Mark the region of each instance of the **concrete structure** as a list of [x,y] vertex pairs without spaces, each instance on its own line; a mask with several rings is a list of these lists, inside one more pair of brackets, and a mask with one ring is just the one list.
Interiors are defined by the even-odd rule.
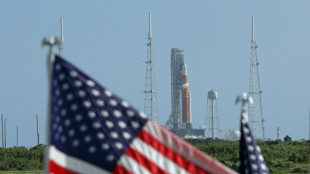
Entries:
[[191,121],[191,93],[189,89],[189,86],[187,74],[187,67],[185,62],[183,50],[178,49],[174,47],[171,51],[171,109],[171,114],[168,120],[165,125],[169,129],[174,132],[181,137],[204,137],[204,129],[193,129]]

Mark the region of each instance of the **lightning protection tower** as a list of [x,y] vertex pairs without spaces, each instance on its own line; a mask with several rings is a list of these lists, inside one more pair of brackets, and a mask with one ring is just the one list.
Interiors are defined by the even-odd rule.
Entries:
[[61,38],[60,36],[61,40],[60,38],[61,41],[58,48],[59,50],[59,55],[63,57],[64,57],[64,44],[63,29],[63,17],[60,18],[60,22],[61,26],[60,24],[61,28]]
[[157,94],[156,85],[156,79],[154,62],[153,53],[152,31],[151,20],[151,13],[149,13],[149,30],[148,35],[147,52],[146,69],[145,89],[144,94],[145,92],[144,108],[144,112],[150,119],[155,121],[155,122],[159,123],[158,106]]
[[206,130],[207,128],[206,136],[212,138],[212,139],[219,138],[220,138],[220,125],[219,120],[218,101],[218,94],[216,91],[212,90],[208,92],[207,108],[206,121]]
[[262,110],[261,94],[262,92],[260,87],[259,70],[258,68],[259,64],[257,57],[257,50],[258,46],[256,44],[254,32],[254,17],[252,17],[252,27],[251,48],[251,53],[250,68],[249,89],[249,96],[253,97],[254,102],[251,106],[250,104],[248,110],[249,114],[249,120],[252,131],[255,137],[256,138],[264,140],[265,139],[264,134],[264,122]]

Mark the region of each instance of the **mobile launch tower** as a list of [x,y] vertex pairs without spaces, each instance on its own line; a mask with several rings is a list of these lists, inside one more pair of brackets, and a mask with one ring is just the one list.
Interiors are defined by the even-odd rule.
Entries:
[[177,48],[173,48],[171,51],[171,114],[166,123],[165,126],[180,137],[184,137],[188,136],[191,137],[195,136],[196,137],[200,136],[204,137],[204,129],[193,129],[191,121],[191,100],[188,80],[187,75],[187,67],[185,62],[183,50]]

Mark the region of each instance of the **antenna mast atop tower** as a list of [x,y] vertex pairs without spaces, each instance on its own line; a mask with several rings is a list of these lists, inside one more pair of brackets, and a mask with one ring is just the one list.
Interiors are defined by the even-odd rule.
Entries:
[[259,65],[257,58],[257,50],[258,46],[256,44],[254,32],[254,17],[252,17],[252,27],[251,48],[251,52],[250,69],[249,90],[249,96],[251,96],[252,97],[254,101],[253,105],[249,105],[249,120],[252,131],[255,137],[263,140],[265,139],[264,134],[264,121],[262,111],[261,93],[262,93],[260,86],[259,73],[258,67]]
[[144,112],[150,119],[155,121],[155,122],[159,123],[158,106],[157,94],[156,85],[156,80],[154,63],[153,56],[153,51],[152,34],[151,15],[151,13],[149,13],[149,27],[148,40],[147,47],[148,47],[147,51],[146,70],[145,89],[144,94],[145,92],[144,108]]
[[60,18],[61,28],[61,36],[60,43],[58,49],[59,47],[59,52],[60,56],[62,56],[63,58],[64,54],[64,43],[63,28],[63,17]]

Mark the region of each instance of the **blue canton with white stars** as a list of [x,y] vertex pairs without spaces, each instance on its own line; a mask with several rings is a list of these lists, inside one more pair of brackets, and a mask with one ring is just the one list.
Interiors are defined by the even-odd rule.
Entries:
[[247,113],[245,109],[242,110],[241,123],[241,130],[240,151],[240,161],[239,172],[243,174],[269,174],[269,170],[266,164],[260,148],[257,144],[251,131],[248,122],[248,117]]
[[59,150],[71,156],[81,159],[106,170],[113,171],[117,161],[125,152],[134,138],[138,135],[142,128],[148,120],[144,114],[131,107],[129,103],[119,98],[110,91],[102,86],[97,82],[68,62],[58,56],[55,56],[55,61],[53,65],[52,78],[52,97],[50,137],[51,143]]

